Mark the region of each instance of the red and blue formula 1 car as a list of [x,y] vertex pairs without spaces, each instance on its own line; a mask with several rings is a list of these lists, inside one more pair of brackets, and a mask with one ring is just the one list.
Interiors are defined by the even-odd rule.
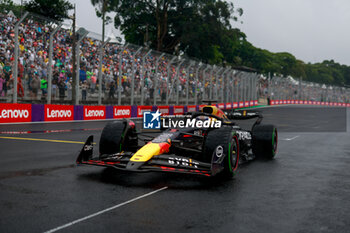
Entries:
[[[135,123],[129,119],[125,119],[108,123],[103,129],[99,144],[99,155],[94,157],[93,152],[93,135],[88,138],[76,161],[77,164],[104,166],[132,172],[146,172],[155,171],[184,173],[208,176],[232,177],[238,169],[239,164],[260,157],[267,159],[273,159],[276,154],[278,138],[276,126],[261,124],[262,116],[259,112],[245,111],[236,111],[226,114],[215,106],[205,105],[200,111],[186,114],[183,118],[193,123],[193,120],[206,120],[220,122],[220,127],[206,127],[162,128],[155,133],[151,133],[144,130],[138,130]],[[253,118],[257,118],[250,131],[244,130],[233,121]]]

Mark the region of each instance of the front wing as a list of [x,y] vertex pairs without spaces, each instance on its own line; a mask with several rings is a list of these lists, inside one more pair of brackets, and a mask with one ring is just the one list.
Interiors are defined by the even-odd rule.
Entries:
[[78,157],[76,161],[77,164],[91,165],[107,167],[112,167],[121,170],[135,172],[149,172],[153,171],[166,172],[170,172],[211,176],[215,174],[212,171],[212,166],[210,163],[206,163],[199,161],[186,157],[173,154],[164,154],[156,156],[146,162],[140,162],[130,161],[131,156],[132,158],[133,153],[129,152],[123,152],[110,155],[103,155],[101,159],[99,158],[93,158],[93,136],[90,136],[86,142]]

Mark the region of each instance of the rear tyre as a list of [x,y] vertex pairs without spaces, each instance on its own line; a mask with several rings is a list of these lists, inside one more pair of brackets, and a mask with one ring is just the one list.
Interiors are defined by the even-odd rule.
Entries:
[[252,145],[253,153],[258,157],[268,159],[273,159],[275,156],[277,151],[278,137],[277,129],[275,126],[271,125],[255,125],[252,131]]
[[213,130],[208,133],[204,148],[204,158],[205,162],[211,163],[213,158],[213,154],[219,145],[223,147],[223,151],[225,152],[226,156],[223,162],[224,170],[219,174],[219,177],[230,178],[234,176],[236,171],[238,167],[239,159],[239,144],[237,136],[232,128],[228,127],[223,127],[217,130]]
[[104,128],[102,132],[99,144],[99,148],[100,158],[102,158],[106,155],[114,154],[125,150],[132,151],[137,147],[138,140],[135,128],[127,127],[128,121],[124,120],[125,121],[116,121],[108,123]]

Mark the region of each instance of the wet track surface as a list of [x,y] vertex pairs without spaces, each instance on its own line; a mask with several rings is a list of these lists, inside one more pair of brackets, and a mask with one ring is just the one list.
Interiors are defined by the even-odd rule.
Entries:
[[[106,122],[62,123],[13,125],[0,125],[0,131],[13,131],[17,134],[0,134],[0,232],[42,232],[56,229],[60,232],[301,232],[350,232],[350,136],[349,129],[350,116],[345,108],[322,108],[290,107],[286,106],[260,109],[265,115],[264,123],[274,123],[279,128],[279,141],[277,158],[272,161],[255,161],[242,165],[234,179],[220,182],[203,177],[174,174],[152,173],[133,174],[92,166],[74,166],[77,154],[86,138],[92,133],[97,143],[102,129]],[[56,228],[66,224],[72,224],[60,230]],[[49,130],[61,130],[56,133]],[[44,131],[32,133],[27,131]],[[78,218],[82,221],[74,223]]]

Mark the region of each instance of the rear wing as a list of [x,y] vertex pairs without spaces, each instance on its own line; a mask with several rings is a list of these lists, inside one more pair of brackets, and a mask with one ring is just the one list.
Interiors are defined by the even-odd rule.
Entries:
[[237,110],[230,112],[231,113],[226,113],[226,116],[231,120],[245,120],[257,118],[256,122],[253,124],[252,128],[256,127],[254,126],[260,124],[263,118],[263,115],[258,111]]
[[226,115],[229,119],[236,120],[244,120],[256,118],[263,118],[263,117],[261,113],[262,112],[254,111],[241,110],[237,110],[229,113],[226,113]]

